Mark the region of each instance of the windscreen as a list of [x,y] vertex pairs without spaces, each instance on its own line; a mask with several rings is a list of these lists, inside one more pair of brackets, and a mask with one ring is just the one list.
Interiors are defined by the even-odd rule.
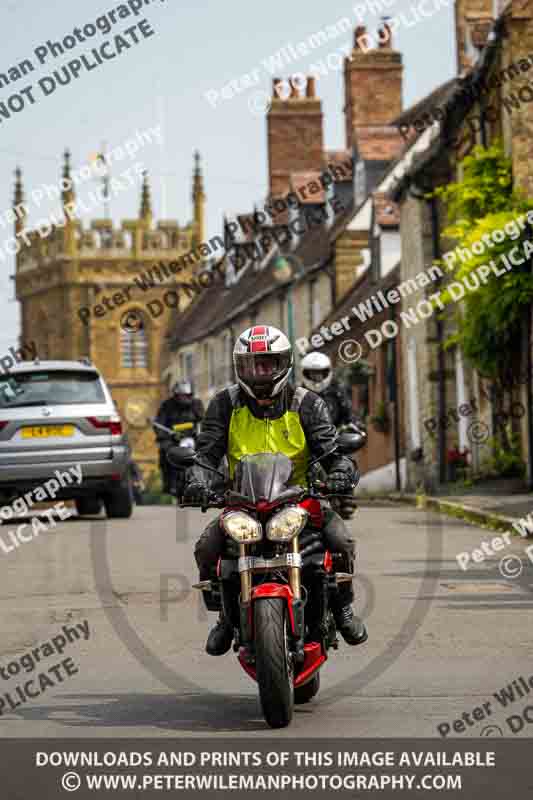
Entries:
[[8,408],[43,405],[102,403],[107,402],[98,373],[86,371],[58,371],[36,371],[13,374],[0,381],[0,408]]
[[291,461],[287,456],[277,453],[260,453],[246,456],[236,464],[233,490],[254,503],[261,499],[269,502],[276,498],[287,486],[292,473],[293,466]]

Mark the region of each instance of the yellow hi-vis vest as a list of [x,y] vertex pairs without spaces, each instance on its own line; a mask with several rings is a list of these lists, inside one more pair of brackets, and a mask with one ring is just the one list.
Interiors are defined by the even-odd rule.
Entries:
[[310,453],[300,419],[299,409],[307,390],[299,386],[295,391],[290,409],[277,419],[264,419],[256,418],[245,403],[239,398],[239,386],[233,386],[229,389],[233,407],[229,428],[227,453],[230,475],[232,479],[236,463],[245,456],[264,452],[281,453],[289,457],[293,464],[293,472],[289,483],[305,486],[307,482],[306,477]]

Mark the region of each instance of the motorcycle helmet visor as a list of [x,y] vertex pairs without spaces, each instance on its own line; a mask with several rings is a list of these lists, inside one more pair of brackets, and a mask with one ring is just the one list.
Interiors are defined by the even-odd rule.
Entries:
[[330,369],[307,369],[303,371],[303,375],[309,380],[314,383],[318,384],[324,380],[329,376]]
[[243,353],[235,355],[235,367],[239,378],[247,384],[255,386],[264,386],[273,385],[279,379],[284,376],[291,366],[291,351],[279,353],[274,353],[270,352],[262,353]]

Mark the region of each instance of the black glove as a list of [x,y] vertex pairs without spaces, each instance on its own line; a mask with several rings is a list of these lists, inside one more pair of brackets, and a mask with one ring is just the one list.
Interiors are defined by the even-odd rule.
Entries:
[[194,480],[189,483],[185,489],[183,497],[184,502],[189,503],[196,504],[204,506],[208,504],[209,494],[209,489],[206,484],[198,480]]
[[339,471],[334,471],[327,477],[326,486],[328,492],[334,494],[345,494],[351,491],[353,487],[353,481],[347,473]]

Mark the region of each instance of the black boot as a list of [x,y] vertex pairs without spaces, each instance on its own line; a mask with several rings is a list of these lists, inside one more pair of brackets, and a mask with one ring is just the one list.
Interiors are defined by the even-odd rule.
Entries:
[[345,605],[338,610],[334,615],[337,628],[347,644],[354,646],[366,642],[368,638],[368,634],[364,623],[353,612],[351,605]]
[[233,627],[221,611],[217,622],[210,632],[206,644],[206,651],[209,655],[216,656],[223,655],[228,652],[231,647],[233,639]]
[[[351,583],[343,582],[338,587],[337,594],[332,603],[332,609],[337,629],[348,644],[353,646],[364,643],[368,637],[367,631],[365,625],[354,613],[352,607],[352,603],[354,599],[353,587]],[[347,564],[347,571],[352,572],[352,564]]]

